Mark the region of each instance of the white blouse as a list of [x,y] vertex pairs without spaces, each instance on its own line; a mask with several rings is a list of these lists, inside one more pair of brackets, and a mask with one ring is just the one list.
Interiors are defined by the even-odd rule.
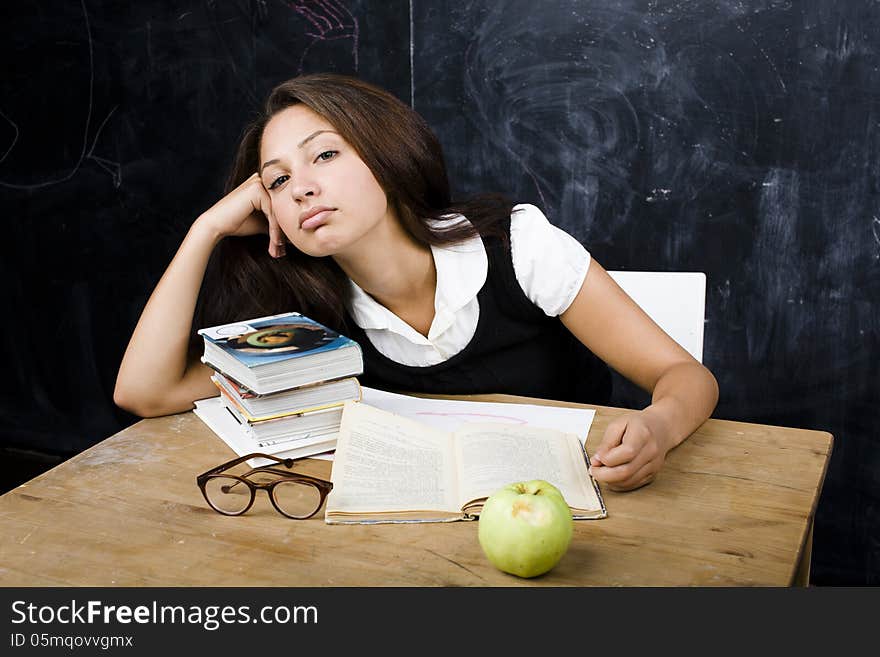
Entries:
[[[357,284],[349,280],[352,293],[348,311],[379,352],[397,363],[413,366],[429,366],[445,361],[463,349],[474,335],[479,319],[479,307],[477,295],[487,279],[488,259],[481,237],[475,236],[458,244],[431,247],[436,269],[435,315],[427,336],[422,335],[363,291]],[[581,288],[591,261],[589,252],[572,236],[550,223],[541,210],[530,204],[515,205],[511,218],[510,238],[513,264],[516,277],[527,297],[547,315],[553,317],[562,314],[570,305]],[[459,215],[454,221],[467,221]]]

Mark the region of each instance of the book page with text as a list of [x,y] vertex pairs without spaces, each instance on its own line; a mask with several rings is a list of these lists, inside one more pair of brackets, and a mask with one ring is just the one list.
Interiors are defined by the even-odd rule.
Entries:
[[456,457],[459,463],[460,502],[463,507],[476,500],[487,497],[507,484],[541,478],[559,488],[571,508],[602,512],[602,504],[594,489],[577,436],[534,427],[496,424],[470,424],[454,434]]
[[458,511],[455,468],[450,436],[443,432],[359,402],[346,402],[331,476],[334,487],[327,500],[327,513],[362,513],[392,511]]

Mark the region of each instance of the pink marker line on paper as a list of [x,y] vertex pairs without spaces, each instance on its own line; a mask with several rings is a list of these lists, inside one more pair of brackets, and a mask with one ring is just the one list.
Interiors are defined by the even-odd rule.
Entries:
[[424,411],[416,412],[416,415],[424,415],[450,417],[470,417],[497,420],[507,420],[513,423],[520,424],[527,424],[527,421],[520,418],[507,416],[500,416],[491,414],[473,413],[460,413],[456,412],[450,413]]

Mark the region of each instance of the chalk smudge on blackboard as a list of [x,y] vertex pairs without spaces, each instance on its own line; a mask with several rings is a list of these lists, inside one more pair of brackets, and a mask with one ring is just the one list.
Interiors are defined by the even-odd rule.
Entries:
[[19,131],[17,124],[0,110],[0,118],[7,122],[12,129],[13,133],[9,139],[9,146],[0,158],[0,164],[4,161],[11,151],[18,139]]
[[[85,116],[81,139],[77,138],[76,142],[81,144],[76,161],[69,168],[69,172],[56,178],[57,173],[53,172],[50,179],[25,183],[8,180],[0,180],[0,187],[22,190],[33,190],[47,187],[71,180],[81,168],[84,161],[88,159],[93,161],[110,174],[114,187],[119,187],[121,183],[121,173],[119,163],[93,155],[99,137],[113,110],[103,120],[89,143],[91,125],[94,108],[94,93],[95,75],[94,44],[88,12],[84,0],[80,2],[85,31],[85,42],[88,55],[88,89],[85,104]],[[12,125],[14,132],[11,142],[0,160],[0,164],[12,153],[23,135],[21,126],[5,114],[0,113],[6,121]],[[73,109],[59,102],[57,109],[58,113],[70,114]],[[56,39],[55,46],[68,46],[68,42]],[[31,131],[40,132],[45,131],[45,126],[37,125]],[[60,119],[57,123],[64,124]]]
[[737,30],[743,34],[748,39],[761,54],[775,74],[779,84],[783,92],[787,92],[787,89],[784,80],[772,58],[768,56],[767,52],[755,38],[741,25],[737,23]]
[[[604,28],[615,23],[618,10],[563,2],[571,20],[562,26],[552,13],[530,12],[529,21],[510,21],[511,4],[502,2],[494,4],[474,28],[465,57],[464,86],[471,119],[477,121],[482,138],[494,151],[503,153],[523,174],[510,192],[519,198],[535,198],[558,223],[584,242],[600,202],[616,206],[608,216],[623,218],[637,194],[630,186],[630,168],[642,141],[639,117],[629,97],[645,84],[653,84],[666,73],[665,55],[649,23],[640,26],[636,37]],[[647,61],[644,70],[628,68],[628,61]],[[483,153],[473,153],[472,161],[479,164],[488,161]]]
[[413,0],[409,0],[408,4],[409,14],[409,53],[410,75],[410,106],[415,110],[415,84],[414,61],[414,50],[415,46],[414,31],[414,23]]
[[768,170],[760,188],[752,252],[744,273],[754,280],[754,289],[762,295],[753,302],[761,305],[746,317],[746,338],[749,362],[764,362],[772,352],[774,338],[797,333],[795,327],[785,325],[793,315],[785,309],[789,301],[804,298],[797,227],[799,216],[800,176],[796,170],[775,168]]
[[304,61],[309,52],[316,44],[324,42],[348,39],[352,41],[351,51],[354,61],[354,70],[358,70],[358,57],[359,25],[358,21],[349,9],[343,3],[336,0],[301,0],[287,3],[293,10],[307,20],[311,26],[311,31],[305,34],[313,40],[304,49],[300,58],[298,73],[302,73],[304,69]]
[[101,123],[96,131],[92,144],[86,157],[94,162],[100,167],[109,173],[115,188],[119,188],[122,182],[121,167],[119,163],[115,161],[95,155],[94,150],[100,135],[102,131],[112,115],[119,106],[114,106]]

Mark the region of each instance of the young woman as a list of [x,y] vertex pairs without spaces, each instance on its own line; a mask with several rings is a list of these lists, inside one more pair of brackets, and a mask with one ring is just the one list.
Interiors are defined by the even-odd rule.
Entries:
[[575,239],[553,226],[535,206],[513,204],[498,196],[483,196],[459,204],[451,201],[442,150],[433,133],[416,113],[387,92],[356,79],[330,73],[292,78],[272,91],[263,114],[244,134],[224,197],[194,222],[144,309],[122,361],[114,395],[115,403],[143,417],[191,410],[194,400],[216,395],[209,368],[198,361],[201,343],[194,329],[242,319],[297,310],[359,341],[365,354],[364,384],[399,391],[457,394],[495,392],[603,404],[610,396],[610,366],[653,395],[650,406],[612,421],[592,459],[593,476],[615,490],[633,489],[648,483],[660,469],[668,452],[708,419],[718,400],[714,376],[652,322]]

